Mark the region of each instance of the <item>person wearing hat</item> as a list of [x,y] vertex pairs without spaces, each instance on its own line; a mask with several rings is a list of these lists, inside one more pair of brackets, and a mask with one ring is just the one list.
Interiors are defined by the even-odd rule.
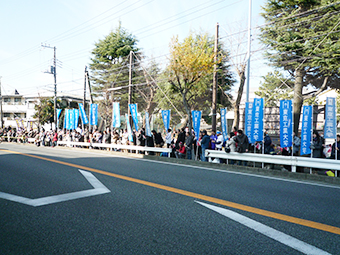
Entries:
[[186,154],[186,149],[184,145],[183,146],[183,142],[179,142],[179,149],[176,149],[175,154],[177,159],[178,158],[185,158]]
[[221,132],[219,131],[216,132],[217,138],[215,142],[216,147],[215,150],[217,150],[221,151],[222,149],[223,144],[224,140]]

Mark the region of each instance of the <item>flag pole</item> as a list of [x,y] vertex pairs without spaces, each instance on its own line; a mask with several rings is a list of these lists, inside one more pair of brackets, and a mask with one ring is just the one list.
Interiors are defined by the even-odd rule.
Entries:
[[[312,107],[311,120],[311,139],[313,143],[313,104],[312,106],[311,109]],[[313,150],[314,150],[312,147],[311,154],[311,158],[313,158]],[[312,168],[310,168],[310,174],[312,174]]]

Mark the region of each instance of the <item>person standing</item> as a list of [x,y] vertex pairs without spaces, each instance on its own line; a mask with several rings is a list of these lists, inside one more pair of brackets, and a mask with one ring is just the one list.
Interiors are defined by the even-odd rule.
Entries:
[[205,156],[205,150],[209,148],[210,138],[207,134],[207,132],[208,131],[204,130],[203,129],[202,136],[203,134],[201,142],[202,154],[201,161],[207,161],[206,157]]
[[215,145],[215,150],[217,150],[221,151],[222,149],[223,144],[224,140],[221,132],[219,131],[216,132],[217,138],[214,143]]
[[[331,158],[334,159],[340,160],[340,149],[339,151],[340,143],[340,135],[337,135],[337,140],[335,145],[335,143],[332,145]],[[336,156],[338,157],[335,157]]]
[[[238,130],[238,135],[236,136],[235,141],[237,144],[237,152],[241,153],[248,152],[249,142],[248,138],[243,132],[243,130]],[[243,165],[245,166],[247,165],[247,161],[243,161]],[[242,161],[239,161],[238,164],[241,165],[242,163]]]
[[317,130],[313,130],[313,140],[311,146],[310,146],[312,150],[312,157],[315,158],[322,158],[323,156],[323,149],[325,146],[323,137],[321,137]]
[[299,156],[300,150],[301,141],[299,137],[297,136],[295,132],[293,132],[293,155],[295,156]]
[[193,137],[188,131],[186,134],[186,139],[185,143],[186,153],[187,159],[191,160],[192,158],[192,149],[193,141]]
[[265,135],[264,140],[264,153],[266,154],[270,154],[270,152],[272,141],[269,135],[267,129],[264,134]]
[[168,129],[165,139],[166,140],[167,148],[170,148],[172,140],[172,136],[171,129]]
[[217,136],[215,130],[212,130],[212,133],[210,137],[210,143],[211,141],[210,146],[210,148],[211,150],[215,150],[216,146],[216,143],[215,145],[217,138]]

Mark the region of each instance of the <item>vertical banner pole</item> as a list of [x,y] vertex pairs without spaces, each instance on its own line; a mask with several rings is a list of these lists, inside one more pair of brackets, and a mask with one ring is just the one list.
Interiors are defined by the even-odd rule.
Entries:
[[[262,138],[262,154],[264,154],[264,129],[265,131],[264,124],[264,109],[265,109],[264,107],[265,103],[263,98],[262,113],[262,135],[263,133]],[[262,161],[262,168],[264,168],[264,164]]]
[[[311,134],[311,145],[313,141],[313,106],[312,104],[311,110],[312,114],[311,112],[311,132],[310,130]],[[315,149],[312,149],[311,152],[311,159],[313,156],[313,150]],[[312,174],[312,168],[310,168],[310,174]]]
[[[292,108],[291,106],[292,110],[291,112],[292,120],[292,148],[291,146],[292,150],[291,155],[294,156],[293,152],[294,140],[294,105],[292,101]],[[295,166],[292,166],[292,172],[296,172],[296,168]],[[294,169],[295,171],[293,171]],[[298,131],[298,128],[297,129]]]

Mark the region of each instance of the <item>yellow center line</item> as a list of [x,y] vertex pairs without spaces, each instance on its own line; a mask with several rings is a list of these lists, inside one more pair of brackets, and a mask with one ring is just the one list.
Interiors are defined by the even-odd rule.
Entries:
[[12,151],[0,149],[0,151],[3,151],[22,155],[47,161],[68,166],[85,170],[109,176],[128,181],[148,186],[190,197],[233,208],[248,212],[284,221],[324,231],[340,235],[340,228],[320,223],[298,218],[257,208],[236,203],[212,197],[192,192],[179,189],[138,179],[104,171],[88,167],[56,160],[34,155]]

